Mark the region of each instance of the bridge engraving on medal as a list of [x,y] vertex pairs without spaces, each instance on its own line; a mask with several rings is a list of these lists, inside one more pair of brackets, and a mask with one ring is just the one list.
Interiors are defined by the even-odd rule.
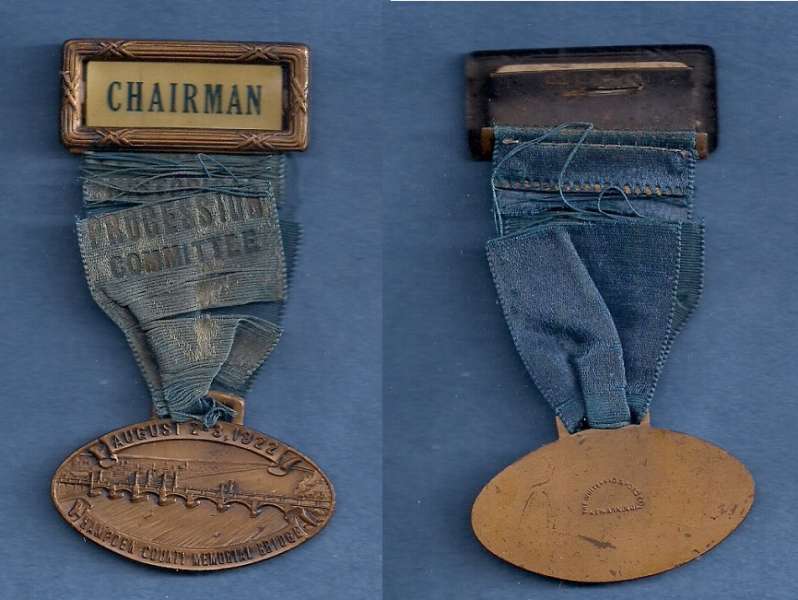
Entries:
[[81,534],[104,547],[135,561],[181,570],[210,570],[234,567],[270,558],[293,548],[315,535],[327,524],[334,507],[334,492],[328,479],[312,461],[294,449],[274,439],[234,423],[221,423],[207,429],[196,423],[181,423],[165,420],[155,420],[114,431],[74,452],[58,469],[52,482],[52,497],[61,515]]

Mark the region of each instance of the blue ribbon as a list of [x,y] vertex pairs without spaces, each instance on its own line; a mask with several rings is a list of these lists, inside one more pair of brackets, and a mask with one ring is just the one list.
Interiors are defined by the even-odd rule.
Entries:
[[283,218],[286,209],[282,202],[284,163],[283,156],[221,157],[202,155],[105,154],[88,154],[83,164],[85,218],[78,221],[77,227],[87,280],[94,299],[123,331],[142,370],[158,415],[181,421],[196,419],[211,427],[218,419],[230,420],[234,412],[207,395],[213,389],[242,396],[281,336],[280,318],[299,234],[298,225]]
[[696,157],[694,133],[595,131],[590,123],[571,123],[547,130],[496,127],[491,187],[498,237],[487,243],[488,258],[503,311],[520,356],[541,393],[571,433],[582,428],[615,428],[641,421],[646,414],[673,340],[700,299],[703,273],[703,226],[692,217]]

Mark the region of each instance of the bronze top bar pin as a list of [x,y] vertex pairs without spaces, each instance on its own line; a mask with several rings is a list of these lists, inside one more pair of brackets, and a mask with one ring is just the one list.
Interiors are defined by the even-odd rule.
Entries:
[[98,149],[247,153],[301,151],[308,146],[309,49],[303,44],[266,43],[76,39],[67,41],[63,47],[61,130],[62,141],[70,151],[77,153]]

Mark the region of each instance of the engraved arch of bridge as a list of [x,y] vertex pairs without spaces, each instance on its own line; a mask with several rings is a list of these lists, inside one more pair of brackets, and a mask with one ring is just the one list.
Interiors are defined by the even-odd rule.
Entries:
[[221,512],[228,510],[235,503],[248,509],[251,517],[257,517],[265,507],[274,507],[285,516],[295,511],[307,524],[316,525],[318,513],[326,513],[331,508],[331,499],[319,496],[287,496],[241,491],[235,481],[222,482],[218,487],[209,489],[188,487],[178,487],[176,473],[169,484],[166,476],[160,477],[158,481],[140,481],[137,470],[132,481],[117,481],[104,479],[102,470],[92,470],[87,476],[66,475],[58,480],[62,484],[84,486],[88,487],[87,496],[95,497],[105,493],[108,498],[114,500],[127,495],[131,502],[139,502],[145,500],[148,495],[155,497],[159,505],[164,506],[182,499],[188,509],[196,508],[202,500],[210,502]]

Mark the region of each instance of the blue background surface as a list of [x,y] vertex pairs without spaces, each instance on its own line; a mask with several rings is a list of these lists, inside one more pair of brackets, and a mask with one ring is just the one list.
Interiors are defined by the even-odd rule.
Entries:
[[[796,189],[798,11],[794,5],[625,3],[612,5],[487,3],[483,4],[400,4],[386,11],[385,204],[384,281],[385,597],[391,600],[426,598],[487,600],[579,598],[594,600],[637,598],[796,598],[796,530],[798,525],[795,424],[798,382],[796,325],[798,278],[798,211]],[[657,577],[614,585],[579,586],[528,574],[490,556],[475,540],[469,526],[470,505],[482,486],[508,463],[555,438],[553,414],[535,390],[515,350],[498,306],[482,248],[493,230],[488,201],[489,164],[469,160],[463,124],[463,56],[472,50],[487,49],[702,42],[716,48],[721,144],[711,158],[698,164],[696,210],[707,221],[705,297],[674,347],[653,403],[654,425],[689,432],[729,450],[750,468],[757,482],[758,497],[750,516],[731,537],[699,560]]]
[[[379,184],[381,144],[376,135],[379,63],[375,56],[381,6],[359,5],[355,10],[322,1],[289,3],[170,1],[3,2],[0,8],[0,282],[0,378],[4,387],[0,489],[0,599],[124,598],[131,599],[281,598],[285,600],[335,598],[371,599],[379,597],[381,552],[381,481],[380,398],[381,387],[380,218],[378,198],[372,190]],[[218,574],[184,575],[143,567],[83,541],[55,512],[49,498],[49,479],[61,460],[79,446],[112,429],[142,420],[150,413],[146,388],[121,333],[92,301],[84,281],[73,224],[80,207],[78,160],[63,148],[58,137],[60,47],[65,38],[105,37],[298,41],[312,46],[311,145],[307,153],[290,157],[289,183],[301,201],[297,216],[304,226],[304,241],[284,321],[285,335],[248,396],[247,423],[305,451],[327,472],[337,489],[338,509],[326,530],[302,547],[265,563]]]
[[[798,140],[796,7],[788,5],[586,4],[392,4],[373,2],[209,2],[173,0],[130,3],[15,1],[0,5],[0,332],[0,376],[5,386],[0,469],[0,598],[88,598],[111,594],[126,598],[379,598],[384,536],[384,591],[388,600],[591,598],[794,598],[798,488],[793,418],[798,384],[795,292],[798,288],[794,149]],[[551,412],[536,392],[515,352],[497,304],[482,248],[492,232],[487,185],[490,165],[469,159],[463,125],[463,56],[474,49],[701,42],[715,46],[718,65],[720,147],[698,167],[697,213],[707,221],[707,274],[704,300],[674,348],[654,401],[654,424],[698,435],[729,450],[750,467],[759,487],[754,510],[736,533],[704,558],[664,575],[619,585],[577,586],[526,574],[488,555],[469,531],[469,507],[482,485],[511,461],[555,438]],[[312,47],[311,149],[291,159],[290,185],[301,198],[299,216],[306,230],[285,322],[286,334],[249,395],[247,422],[294,445],[317,460],[337,485],[338,511],[326,530],[302,548],[260,565],[218,574],[182,576],[142,567],[82,541],[49,505],[49,476],[68,453],[100,433],[141,419],[149,410],[145,387],[121,334],[93,303],[83,280],[72,220],[79,210],[78,163],[58,141],[60,43],[78,36],[303,41]],[[381,490],[380,394],[384,399],[384,500]]]

